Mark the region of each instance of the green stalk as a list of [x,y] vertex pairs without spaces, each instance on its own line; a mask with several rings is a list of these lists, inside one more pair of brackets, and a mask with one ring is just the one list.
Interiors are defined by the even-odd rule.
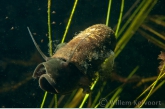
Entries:
[[117,30],[116,28],[115,36],[117,37],[120,26],[122,18],[123,11],[124,7],[124,0],[122,0],[120,13],[118,21]]
[[77,5],[78,0],[75,0],[73,8],[70,15],[69,20],[64,33],[61,43],[64,43],[64,41],[66,37],[66,35],[70,26],[71,21],[76,7]]
[[58,107],[57,103],[58,105],[57,100],[57,94],[54,94],[54,98],[55,106],[53,107],[57,108]]
[[118,98],[118,95],[122,92],[123,88],[124,87],[122,87],[118,89],[113,96],[106,105],[105,108],[111,107],[112,109],[112,105],[113,107],[115,103],[114,99],[115,100],[117,96]]
[[50,13],[51,9],[51,0],[48,0],[48,12],[47,10],[48,14],[48,31],[49,45],[49,53],[51,57],[53,55],[52,50],[52,45],[51,32],[51,20],[50,15],[51,11]]
[[44,95],[44,97],[41,104],[40,108],[43,108],[43,106],[45,102],[45,100],[47,96],[47,90]]
[[109,23],[110,13],[110,12],[112,0],[109,0],[108,9],[107,14],[106,25],[107,27]]
[[[51,4],[51,0],[48,0],[48,12],[47,10],[48,14],[48,32],[49,46],[49,54],[51,57],[53,53],[52,52],[52,45],[51,32],[51,27],[50,18]],[[47,96],[47,92],[45,92],[44,97],[41,104],[41,107],[42,109],[45,102],[45,100]]]
[[[150,96],[161,87],[162,87],[162,86],[165,82],[165,81],[164,79],[161,83],[160,82],[156,88],[154,88],[154,89],[150,95],[148,96]],[[135,108],[139,108],[141,104],[139,102],[139,106],[138,104]],[[145,97],[144,99],[141,101],[144,101]]]

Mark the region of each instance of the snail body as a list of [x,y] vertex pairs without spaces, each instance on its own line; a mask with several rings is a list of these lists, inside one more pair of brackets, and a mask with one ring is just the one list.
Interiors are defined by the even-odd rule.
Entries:
[[[71,40],[67,43],[58,48],[55,53],[52,57],[48,58],[41,53],[42,56],[45,57],[46,62],[44,62],[38,65],[35,70],[33,74],[34,79],[35,78],[39,78],[39,84],[41,88],[42,89],[51,93],[55,93],[64,94],[72,92],[75,89],[80,87],[83,88],[84,92],[88,92],[90,91],[90,87],[95,77],[95,72],[98,71],[101,65],[107,57],[108,58],[111,54],[112,56],[116,43],[116,41],[114,33],[112,29],[103,24],[97,24],[92,26],[91,26],[81,32]],[[32,36],[31,34],[32,39],[36,46],[38,46],[37,45]],[[39,49],[39,47],[36,48]],[[41,50],[38,51],[41,52]],[[29,32],[30,34],[30,29]]]

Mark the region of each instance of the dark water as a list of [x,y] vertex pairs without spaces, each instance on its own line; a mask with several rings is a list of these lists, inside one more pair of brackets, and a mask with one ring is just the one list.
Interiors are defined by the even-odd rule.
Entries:
[[[40,55],[36,50],[27,30],[27,25],[31,29],[32,33],[35,33],[34,37],[36,41],[44,53],[48,56],[48,48],[47,27],[47,1],[43,0],[13,0],[1,0],[0,7],[0,73],[0,107],[40,107],[44,92],[39,88],[38,81],[31,78],[33,72],[36,66],[43,61],[44,61]],[[125,77],[139,64],[140,68],[136,74],[142,78],[149,77],[157,75],[157,68],[159,64],[157,57],[162,49],[150,42],[145,38],[141,36],[137,31],[116,60],[116,69],[119,75]],[[94,24],[105,23],[105,19],[106,17],[108,0],[103,1],[101,0],[80,0],[77,7],[70,27],[67,36],[66,43],[77,33]],[[53,40],[61,40],[73,5],[73,1],[68,0],[56,0],[52,2],[51,12],[55,11],[56,12],[51,14],[51,21],[56,23],[52,25],[52,34]],[[111,12],[110,25],[113,29],[117,23],[120,9],[120,0],[114,0],[112,4]],[[142,87],[133,91],[132,86],[128,85],[122,94],[122,98],[126,100],[132,99],[139,94],[139,90],[142,91],[144,87]],[[150,13],[150,15],[165,15],[164,4],[164,0],[159,0],[155,6]],[[157,100],[164,101],[163,92],[165,90],[163,85],[163,87],[149,99],[153,100]],[[109,84],[105,88],[107,92],[120,84],[121,83],[117,82],[109,80]],[[128,10],[135,0],[125,0],[124,14]],[[47,101],[49,102],[52,95],[49,95]],[[99,90],[99,85],[97,87]]]

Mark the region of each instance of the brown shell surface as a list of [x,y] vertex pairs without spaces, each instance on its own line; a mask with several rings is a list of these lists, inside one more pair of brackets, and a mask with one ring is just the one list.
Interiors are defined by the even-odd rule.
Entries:
[[73,63],[82,73],[87,74],[90,72],[91,73],[97,70],[102,62],[110,55],[110,50],[112,50],[113,51],[116,44],[116,42],[113,30],[105,25],[103,24],[97,24],[88,28],[81,32],[70,41],[64,46],[58,49],[54,55],[51,57],[55,58],[59,58],[67,60],[66,61],[70,60],[70,63]]

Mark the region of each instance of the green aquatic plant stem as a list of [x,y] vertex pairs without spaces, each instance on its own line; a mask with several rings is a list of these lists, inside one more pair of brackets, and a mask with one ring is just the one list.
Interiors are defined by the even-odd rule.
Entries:
[[109,0],[108,8],[106,21],[106,26],[110,25],[109,24],[110,12],[112,0]]
[[54,105],[55,103],[54,107],[57,108],[58,107],[57,103],[58,105],[57,100],[57,94],[54,94],[54,103],[55,101]]
[[[165,80],[162,81],[162,82],[157,85],[157,87],[155,87],[152,93],[152,94],[158,90],[165,82]],[[150,96],[151,96],[151,95],[150,94]]]
[[82,93],[83,89],[81,88],[79,88],[77,92],[74,96],[70,103],[67,105],[67,108],[71,108],[76,107],[79,105],[83,98],[84,98],[85,94]]
[[112,105],[115,106],[113,104],[115,103],[114,99],[115,101],[116,97],[118,97],[118,95],[122,92],[123,88],[123,87],[119,88],[115,93],[114,95],[113,93],[113,96],[106,105],[105,108],[111,107],[112,109]]
[[[165,82],[165,80],[162,81],[162,82],[158,84],[156,88],[154,88],[154,89],[150,95],[150,96],[160,88]],[[145,93],[146,91],[150,89],[150,87],[155,83],[151,83],[153,84],[151,85],[144,91],[143,92],[141,95]],[[135,108],[139,107],[141,104],[139,102],[139,104],[135,106]],[[135,101],[136,101],[142,96],[137,96],[139,97],[134,100]],[[145,97],[144,99],[140,102],[144,101]],[[127,108],[131,106],[132,105],[128,106]],[[164,76],[164,75],[163,74],[163,76]],[[132,103],[133,105],[133,102]]]
[[72,19],[74,13],[77,5],[78,0],[75,0],[73,8],[70,15],[69,20],[66,27],[63,37],[61,43],[64,43],[64,41],[66,37],[66,35],[70,26]]
[[[64,41],[66,37],[66,35],[70,26],[72,18],[76,8],[78,0],[75,0],[73,8],[70,15],[69,20],[66,27],[63,37],[61,43],[64,43]],[[57,95],[55,95],[55,107],[57,107]]]
[[43,108],[47,95],[47,90],[44,95],[44,97],[41,104],[40,108]]
[[[51,4],[51,0],[48,0],[48,12],[47,10],[48,16],[48,32],[49,46],[49,54],[51,57],[53,53],[52,52],[52,45],[51,32],[50,18],[50,10]],[[41,104],[41,107],[42,109],[45,102],[45,100],[47,96],[47,90],[44,95],[44,97]]]
[[[53,55],[52,50],[52,46],[51,31],[51,25],[50,20],[51,22],[50,17],[50,12],[51,14],[50,10],[51,4],[51,0],[48,0],[48,27],[49,41],[49,54],[52,56]],[[74,12],[77,5],[78,0],[75,0],[74,4],[70,17],[66,28],[62,39],[61,43],[63,43],[66,37],[66,35],[68,31],[72,18]],[[43,107],[47,94],[47,92],[45,92],[43,100],[41,105],[41,109]],[[54,100],[55,98],[55,107],[57,107],[57,95],[55,93],[54,97],[55,96]]]
[[132,77],[139,68],[139,66],[136,66],[133,70],[129,75],[127,78],[128,79]]
[[[158,86],[154,88],[154,89],[149,96],[150,96],[160,88],[165,82],[165,80],[162,81],[162,82],[157,85]],[[139,108],[142,102],[142,101],[144,101],[145,99],[145,97],[143,100],[142,99],[140,104],[139,102],[138,106],[137,104],[135,108]],[[146,102],[144,102],[144,103],[145,103]]]
[[117,28],[115,34],[116,38],[117,37],[120,26],[122,18],[122,16],[124,8],[124,0],[122,0],[120,13],[118,21]]
[[117,96],[114,100],[114,102],[112,102],[109,108],[113,108],[118,100],[119,100],[119,96]]
[[48,12],[47,10],[48,16],[48,31],[49,45],[49,53],[51,57],[53,55],[52,48],[52,44],[51,31],[51,19],[50,15],[51,11],[50,13],[51,9],[51,0],[48,0]]
[[[49,54],[51,56],[53,55],[53,52],[52,52],[53,50],[52,50],[52,37],[51,37],[51,16],[50,16],[50,13],[51,13],[51,0],[48,0],[48,10],[47,10],[47,13],[48,13],[48,39],[49,39]],[[45,92],[44,97],[41,104],[41,108],[42,108],[45,102],[45,100],[47,96],[47,91]],[[57,101],[56,99],[55,101]],[[55,95],[55,96],[57,96]],[[57,98],[57,97],[56,97]]]

